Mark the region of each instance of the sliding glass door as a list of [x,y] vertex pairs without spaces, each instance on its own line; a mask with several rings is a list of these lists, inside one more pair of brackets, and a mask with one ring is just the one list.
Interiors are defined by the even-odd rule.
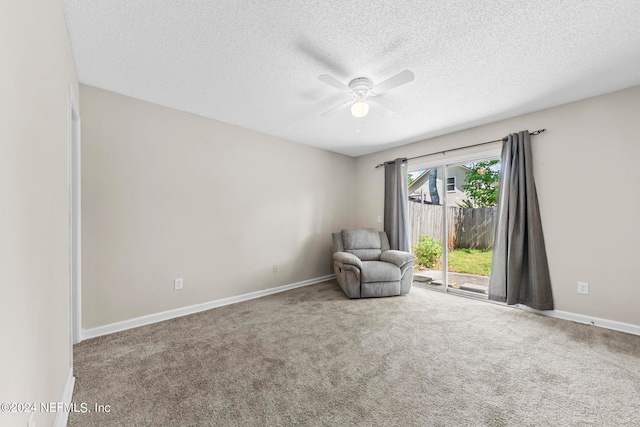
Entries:
[[416,258],[416,268],[414,272],[414,283],[418,286],[445,289],[444,282],[444,257],[443,242],[446,218],[443,214],[444,208],[444,167],[432,167],[410,172],[409,177],[409,214],[411,247]]
[[492,156],[465,159],[461,161],[411,169],[409,189],[409,209],[412,249],[417,258],[414,276],[414,285],[438,290],[463,293],[467,295],[483,298],[487,298],[492,254],[500,163],[496,153]]

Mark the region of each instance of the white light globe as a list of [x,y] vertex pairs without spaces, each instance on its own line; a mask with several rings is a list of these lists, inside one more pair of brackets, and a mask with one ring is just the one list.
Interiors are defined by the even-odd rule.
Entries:
[[351,107],[351,112],[354,117],[359,118],[365,117],[368,114],[369,110],[369,106],[366,102],[362,101],[355,101]]

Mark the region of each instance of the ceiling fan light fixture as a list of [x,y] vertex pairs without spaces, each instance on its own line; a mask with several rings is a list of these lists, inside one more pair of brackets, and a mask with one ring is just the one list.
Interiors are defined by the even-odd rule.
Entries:
[[319,75],[317,79],[353,97],[351,101],[345,102],[321,114],[322,117],[328,117],[337,111],[350,107],[351,113],[355,118],[362,118],[368,115],[371,106],[373,104],[374,112],[383,117],[387,117],[393,113],[371,99],[371,105],[366,101],[370,98],[374,97],[403,84],[413,81],[415,76],[410,70],[406,70],[374,86],[371,80],[365,77],[358,77],[350,81],[348,85],[327,74]]
[[351,112],[354,117],[358,118],[362,118],[366,116],[369,112],[369,105],[363,100],[359,100],[355,102],[354,102],[351,107]]

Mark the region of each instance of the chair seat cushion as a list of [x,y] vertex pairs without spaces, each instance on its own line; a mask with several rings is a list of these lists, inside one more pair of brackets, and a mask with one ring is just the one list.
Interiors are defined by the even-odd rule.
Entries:
[[379,261],[382,253],[381,249],[360,249],[356,250],[345,250],[346,252],[355,256],[363,261]]
[[361,279],[363,283],[378,282],[388,282],[399,281],[401,278],[401,270],[396,265],[380,261],[362,261]]

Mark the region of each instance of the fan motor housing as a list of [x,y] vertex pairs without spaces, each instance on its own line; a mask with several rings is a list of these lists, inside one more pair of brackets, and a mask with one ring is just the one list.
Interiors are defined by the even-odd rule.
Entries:
[[360,77],[353,79],[349,84],[350,89],[355,92],[368,92],[372,87],[372,82],[370,79],[363,77]]

